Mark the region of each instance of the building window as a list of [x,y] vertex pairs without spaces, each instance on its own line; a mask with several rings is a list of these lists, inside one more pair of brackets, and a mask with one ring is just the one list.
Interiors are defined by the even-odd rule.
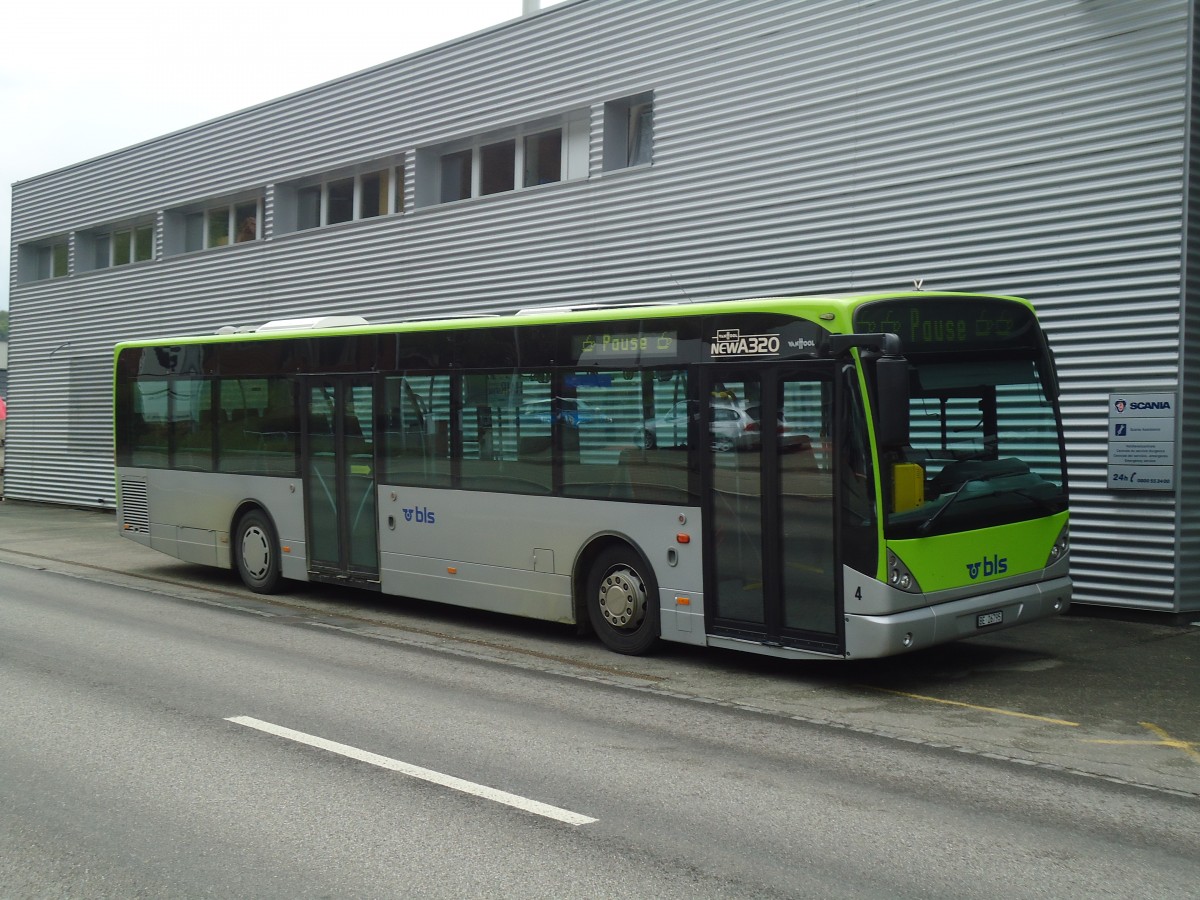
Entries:
[[87,231],[81,231],[76,234],[76,271],[81,272],[99,270],[153,260],[155,251],[155,225],[151,223],[109,226]]
[[[230,211],[228,207],[208,210],[206,214],[206,236],[204,248],[210,248],[224,246],[230,244]],[[198,247],[190,247],[189,249],[203,249]]]
[[[391,193],[391,174],[389,169],[361,176],[360,206],[359,218],[370,218],[385,215],[389,212],[389,200]],[[403,207],[401,199],[399,206]]]
[[18,258],[17,281],[22,283],[61,277],[68,275],[70,259],[68,237],[63,237],[19,245],[18,250]]
[[516,145],[513,139],[483,146],[480,150],[480,194],[485,195],[509,191],[515,189],[515,171]]
[[234,205],[233,210],[234,239],[236,243],[240,243],[257,240],[259,236],[258,222],[259,218],[257,201]]
[[38,249],[37,279],[41,280],[62,277],[68,274],[69,253],[67,240],[63,240]]
[[305,230],[362,219],[372,218],[403,210],[402,180],[392,168],[383,168],[356,175],[344,176],[291,187],[284,185],[277,190],[277,228],[282,233],[290,231]]
[[195,250],[204,248],[204,218],[203,214],[198,213],[186,216],[185,223],[184,250]]
[[652,160],[653,138],[653,94],[649,92],[605,103],[603,167],[605,171],[650,164]]
[[346,178],[330,182],[327,186],[327,212],[325,224],[336,224],[352,221],[354,217],[354,200],[355,178]]
[[135,228],[133,232],[133,261],[137,262],[152,260],[154,251],[154,225],[146,225]]
[[524,171],[523,186],[527,187],[562,181],[562,152],[563,142],[561,129],[554,130],[526,136],[524,140]]
[[586,109],[571,114],[418,150],[416,170],[416,199],[418,207],[446,203],[587,177],[589,149],[589,114]]
[[473,151],[468,149],[441,156],[440,202],[445,203],[472,197],[472,163]]
[[116,266],[129,264],[132,260],[132,233],[128,231],[120,231],[113,234],[110,244],[112,251],[112,264]]
[[111,265],[112,242],[112,238],[111,234],[105,233],[95,235],[93,245],[93,269],[102,269]]
[[302,230],[319,227],[321,223],[321,205],[322,189],[320,185],[300,189],[297,193],[297,229]]
[[164,218],[164,251],[167,255],[204,250],[261,239],[261,198],[217,202],[170,212]]

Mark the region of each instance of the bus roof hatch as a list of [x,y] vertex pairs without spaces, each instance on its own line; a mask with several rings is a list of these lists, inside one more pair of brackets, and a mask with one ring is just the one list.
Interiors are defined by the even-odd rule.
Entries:
[[361,316],[333,315],[301,318],[272,320],[258,327],[257,332],[271,332],[301,330],[312,330],[367,325],[369,321]]

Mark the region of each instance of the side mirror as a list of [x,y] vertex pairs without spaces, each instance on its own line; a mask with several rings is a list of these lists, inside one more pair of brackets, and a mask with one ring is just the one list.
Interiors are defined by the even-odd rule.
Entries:
[[877,428],[876,435],[881,449],[890,450],[904,448],[909,442],[909,416],[910,388],[908,363],[902,356],[902,343],[895,333],[832,334],[825,340],[824,355],[836,357],[852,348],[869,348],[882,354],[875,361],[875,382],[876,386],[875,407]]
[[884,356],[877,359],[875,363],[877,439],[882,449],[897,449],[909,444],[909,408],[910,398],[909,367],[905,358]]

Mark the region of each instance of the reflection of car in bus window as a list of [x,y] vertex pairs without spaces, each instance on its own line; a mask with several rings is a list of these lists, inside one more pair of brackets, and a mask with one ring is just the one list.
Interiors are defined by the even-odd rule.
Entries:
[[[560,397],[552,399],[548,398],[525,403],[518,409],[519,422],[540,423],[548,423],[554,420],[576,428],[599,424],[611,424],[611,418],[584,401],[573,398]],[[557,403],[557,411],[552,409]]]
[[[711,407],[710,432],[712,447],[721,453],[736,449],[753,449],[761,444],[761,407],[757,405],[746,406],[730,403],[714,402]],[[645,439],[647,448],[685,446],[687,442],[687,430],[689,411],[695,408],[695,401],[679,401],[670,408],[667,413],[645,423]],[[783,420],[780,416],[779,425],[782,434]]]
[[760,421],[761,409],[757,407],[741,408],[729,405],[712,404],[710,434],[713,448],[718,451],[725,452],[739,448],[749,448],[757,446],[761,443]]

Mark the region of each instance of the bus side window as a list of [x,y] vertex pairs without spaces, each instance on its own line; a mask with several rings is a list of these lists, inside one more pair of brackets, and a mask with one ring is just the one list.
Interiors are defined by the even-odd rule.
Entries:
[[212,382],[208,380],[176,379],[171,382],[169,395],[171,410],[172,452],[172,467],[192,471],[213,471],[212,447],[213,443],[212,401]]
[[384,479],[399,484],[448,486],[450,482],[449,447],[450,397],[450,379],[448,375],[407,374],[400,376],[390,376],[385,379],[382,432]]
[[134,383],[134,425],[131,443],[132,465],[152,467],[166,467],[168,463],[168,385],[167,379],[141,377]]
[[567,495],[664,503],[689,503],[687,455],[689,411],[685,370],[607,371],[590,370],[567,376],[567,384],[575,390],[570,415],[574,425],[564,432],[578,438],[579,454],[563,459],[563,490]]
[[471,373],[462,376],[461,454],[460,467],[462,487],[477,490],[541,494],[551,492],[553,467],[550,440],[556,405],[551,395],[549,378],[544,374],[509,370],[496,373]]

